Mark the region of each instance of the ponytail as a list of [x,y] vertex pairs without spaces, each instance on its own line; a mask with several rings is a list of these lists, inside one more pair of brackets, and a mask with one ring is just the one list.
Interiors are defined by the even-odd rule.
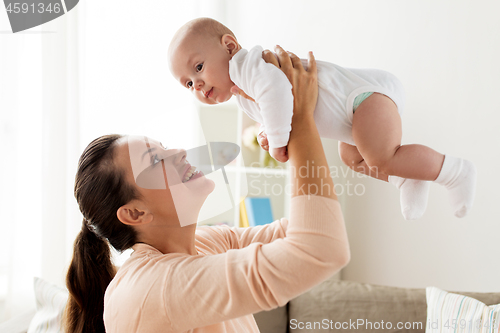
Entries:
[[110,245],[120,252],[132,247],[137,241],[137,234],[134,228],[119,221],[116,213],[119,208],[132,200],[141,198],[134,185],[127,183],[123,167],[118,167],[114,162],[115,142],[123,136],[117,135],[105,135],[91,142],[80,157],[77,173],[75,179],[74,194],[84,218],[82,228],[74,243],[74,253],[66,277],[66,284],[69,291],[69,299],[65,310],[64,319],[65,330],[69,333],[105,333],[103,318],[104,304],[104,295],[107,287],[116,273],[110,257]]
[[105,332],[103,319],[104,301],[104,294],[107,287],[116,273],[110,257],[110,249],[108,243],[90,230],[84,220],[82,228],[75,241],[73,257],[66,278],[66,284],[70,294],[66,309],[66,331],[71,333],[75,332],[80,333],[86,332],[91,333]]

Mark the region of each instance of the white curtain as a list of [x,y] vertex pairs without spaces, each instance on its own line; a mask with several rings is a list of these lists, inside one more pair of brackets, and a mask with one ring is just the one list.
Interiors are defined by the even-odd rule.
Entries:
[[33,292],[33,276],[41,276],[51,282],[62,284],[65,267],[67,263],[68,221],[79,215],[71,191],[79,151],[78,115],[79,111],[78,100],[79,79],[77,67],[78,58],[77,18],[75,14],[72,19],[64,17],[27,31],[14,34],[6,32],[10,27],[6,18],[2,22],[0,65],[0,108],[1,112],[0,143],[2,184],[1,189],[0,209],[4,214],[1,220],[0,265],[0,303],[2,307],[0,320],[4,320],[14,315],[35,307]]
[[24,32],[12,34],[7,16],[0,10],[0,208],[2,214],[0,221],[0,322],[35,307],[33,288],[33,276],[39,276],[57,285],[64,285],[64,276],[72,254],[73,239],[81,226],[81,215],[73,195],[73,183],[79,156],[89,142],[101,135],[111,133],[147,135],[160,140],[167,146],[188,148],[203,143],[203,135],[196,112],[194,99],[170,75],[166,61],[168,44],[176,29],[189,20],[199,16],[209,16],[224,21],[226,4],[225,0],[181,2],[154,2],[147,5],[135,2],[125,5],[123,1],[109,0],[105,2],[81,1],[72,11],[52,21]]

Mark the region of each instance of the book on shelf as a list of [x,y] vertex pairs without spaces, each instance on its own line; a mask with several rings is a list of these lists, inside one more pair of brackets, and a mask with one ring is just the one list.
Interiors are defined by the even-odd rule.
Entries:
[[240,218],[239,227],[249,227],[249,224],[246,210],[244,198],[241,198],[240,203]]
[[274,221],[269,197],[246,197],[244,201],[244,213],[246,213],[246,217],[249,226],[253,226],[262,225],[270,223]]

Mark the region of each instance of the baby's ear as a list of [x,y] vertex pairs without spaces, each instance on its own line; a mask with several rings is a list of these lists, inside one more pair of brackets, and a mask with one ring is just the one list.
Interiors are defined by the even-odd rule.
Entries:
[[238,51],[241,47],[238,43],[235,37],[229,34],[226,34],[221,37],[221,44],[225,49],[228,54],[233,55]]

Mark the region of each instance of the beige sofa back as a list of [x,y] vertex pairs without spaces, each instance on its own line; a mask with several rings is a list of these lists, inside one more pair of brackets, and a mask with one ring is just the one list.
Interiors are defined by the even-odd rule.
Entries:
[[[287,306],[267,312],[262,312],[255,315],[256,320],[262,333],[287,333],[287,328],[290,333],[348,331],[365,332],[425,332],[427,310],[425,289],[400,288],[367,284],[349,281],[341,281],[329,279],[307,292],[290,301]],[[456,293],[472,297],[488,305],[500,304],[500,293],[482,293],[456,292]]]

